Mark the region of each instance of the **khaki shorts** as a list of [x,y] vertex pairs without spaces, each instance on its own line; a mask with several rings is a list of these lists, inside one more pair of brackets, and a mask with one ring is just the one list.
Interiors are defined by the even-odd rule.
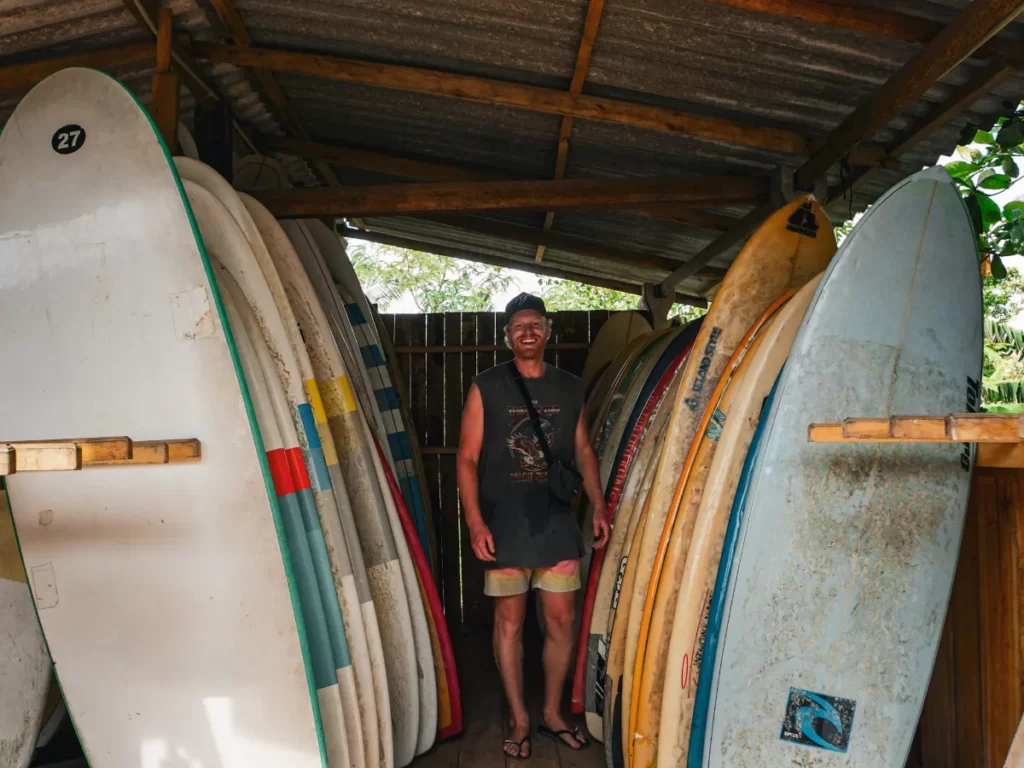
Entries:
[[563,560],[554,566],[543,568],[510,568],[489,570],[485,572],[484,594],[493,597],[507,597],[526,593],[531,588],[556,593],[573,592],[581,588],[578,559]]

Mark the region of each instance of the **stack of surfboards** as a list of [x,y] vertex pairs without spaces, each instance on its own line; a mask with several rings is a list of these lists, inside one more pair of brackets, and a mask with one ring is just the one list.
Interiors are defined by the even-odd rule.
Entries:
[[449,635],[434,580],[430,513],[381,336],[339,238],[319,221],[278,222],[257,202],[194,158],[171,158],[144,110],[121,84],[96,71],[70,68],[43,81],[23,99],[0,138],[0,355],[6,369],[0,406],[4,440],[128,434],[141,439],[200,438],[204,457],[197,463],[10,476],[7,487],[16,541],[0,532],[3,635],[18,647],[3,647],[4,690],[0,695],[0,754],[14,754],[12,765],[26,765],[42,719],[50,671],[46,647],[87,759],[94,768],[186,762],[191,765],[256,766],[401,767],[462,728],[459,688]]
[[592,386],[588,414],[613,529],[606,551],[594,553],[586,585],[573,686],[573,706],[604,746],[608,766],[857,765],[902,765],[909,749],[928,684],[953,577],[973,461],[973,448],[947,445],[808,445],[807,426],[855,415],[935,414],[976,409],[982,350],[982,313],[978,259],[969,216],[946,172],[930,168],[894,186],[859,222],[837,253],[832,227],[813,198],[796,199],[776,212],[746,243],[722,283],[706,316],[684,327],[640,336],[625,344]]

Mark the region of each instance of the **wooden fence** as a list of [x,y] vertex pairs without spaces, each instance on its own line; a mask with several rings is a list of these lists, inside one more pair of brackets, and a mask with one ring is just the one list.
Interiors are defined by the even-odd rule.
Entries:
[[[503,341],[503,316],[498,312],[469,313],[381,314],[381,319],[394,344],[399,372],[407,396],[414,425],[407,425],[410,440],[417,440],[421,445],[441,561],[441,591],[449,624],[490,624],[492,607],[483,594],[483,569],[473,554],[464,525],[458,496],[455,463],[462,407],[474,375],[512,358]],[[553,331],[547,354],[548,362],[577,375],[581,373],[594,335],[611,314],[607,311],[573,311],[552,313]]]

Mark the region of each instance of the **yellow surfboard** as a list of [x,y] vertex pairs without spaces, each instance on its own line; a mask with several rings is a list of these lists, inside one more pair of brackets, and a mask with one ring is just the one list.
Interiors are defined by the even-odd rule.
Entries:
[[[690,728],[703,648],[702,639],[726,530],[743,463],[759,419],[762,404],[782,368],[820,277],[810,280],[777,314],[759,338],[758,348],[747,355],[729,388],[728,396],[731,401],[726,422],[718,437],[714,459],[706,471],[702,494],[684,497],[684,504],[699,505],[694,516],[695,523],[684,565],[680,569],[667,562],[665,573],[682,572],[676,605],[667,607],[674,615],[664,676],[664,692],[658,732],[657,765],[661,768],[674,768],[687,762]],[[704,471],[696,469],[691,472],[691,480]]]
[[[637,582],[648,584],[638,621],[631,620],[628,636],[637,642],[633,673],[634,684],[629,709],[630,733],[634,735],[627,746],[630,765],[646,766],[654,763],[655,752],[651,750],[659,721],[663,676],[658,674],[659,666],[663,671],[667,649],[656,648],[652,678],[645,687],[644,667],[655,604],[671,536],[677,530],[683,539],[677,542],[685,552],[693,522],[676,529],[676,515],[687,479],[680,475],[711,396],[732,355],[755,322],[776,299],[787,290],[800,285],[822,271],[835,253],[836,243],[832,227],[819,205],[811,197],[799,198],[775,212],[751,237],[728,271],[705,320],[685,368],[655,479],[647,500],[647,519],[639,555]],[[650,725],[644,732],[637,732],[641,720]],[[640,696],[642,686],[649,696]]]

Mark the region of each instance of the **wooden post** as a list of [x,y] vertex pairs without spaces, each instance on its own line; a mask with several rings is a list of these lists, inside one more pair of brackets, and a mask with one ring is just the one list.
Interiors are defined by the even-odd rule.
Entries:
[[173,15],[169,9],[165,8],[159,11],[156,47],[156,67],[152,82],[151,104],[150,109],[153,119],[165,143],[172,154],[179,154],[177,135],[179,116],[180,76],[172,71]]

